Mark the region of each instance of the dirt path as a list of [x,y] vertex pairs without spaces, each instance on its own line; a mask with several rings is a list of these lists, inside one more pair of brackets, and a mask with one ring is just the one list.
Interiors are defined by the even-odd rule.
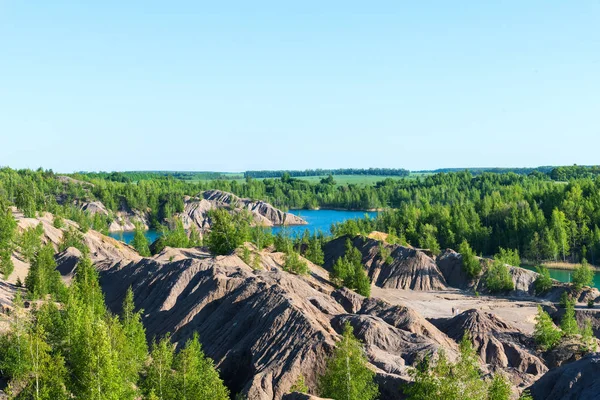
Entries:
[[452,316],[452,308],[457,309],[461,312],[470,309],[477,309],[495,314],[524,332],[529,334],[533,332],[537,310],[537,305],[543,303],[530,300],[500,298],[485,296],[477,297],[465,294],[459,290],[450,290],[442,292],[426,292],[396,289],[384,289],[373,286],[371,296],[380,298],[392,304],[402,304],[412,308],[426,318],[448,318]]

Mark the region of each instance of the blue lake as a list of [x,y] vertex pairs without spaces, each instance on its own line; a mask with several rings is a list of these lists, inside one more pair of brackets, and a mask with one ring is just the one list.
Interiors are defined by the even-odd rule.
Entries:
[[[363,218],[367,215],[373,218],[377,215],[377,212],[357,211],[331,210],[291,210],[290,213],[299,216],[309,223],[306,225],[279,227],[272,227],[273,234],[283,230],[293,236],[301,234],[307,229],[312,233],[321,231],[326,234],[330,234],[330,228],[333,223],[337,223],[352,219],[359,219]],[[134,232],[112,232],[109,236],[129,244],[133,240]],[[160,236],[160,232],[155,230],[148,230],[145,234],[149,241],[152,243]]]
[[290,213],[294,214],[304,219],[309,224],[305,225],[281,227],[273,227],[272,230],[275,234],[280,231],[283,230],[292,235],[302,234],[307,228],[311,234],[320,230],[326,235],[330,235],[330,228],[333,223],[339,223],[351,219],[359,219],[363,218],[367,215],[372,218],[376,216],[378,212],[356,211],[332,210],[291,210]]

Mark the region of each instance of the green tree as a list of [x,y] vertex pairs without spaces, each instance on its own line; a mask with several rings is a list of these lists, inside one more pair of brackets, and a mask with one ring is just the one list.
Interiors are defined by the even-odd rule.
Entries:
[[339,286],[345,286],[356,291],[360,294],[367,297],[370,297],[371,284],[370,280],[362,264],[362,256],[359,250],[353,246],[349,238],[346,242],[346,251],[344,256],[337,259],[333,266],[330,276],[333,283]]
[[298,253],[294,251],[289,252],[291,253],[285,255],[285,261],[283,266],[283,270],[289,272],[299,275],[305,275],[309,273],[309,269],[307,263],[301,259]]
[[463,269],[469,277],[473,278],[477,276],[481,273],[481,265],[479,261],[474,254],[474,253],[469,244],[465,239],[459,246],[459,252],[461,256],[462,260],[462,265]]
[[493,377],[488,392],[488,400],[507,400],[511,399],[512,392],[510,383],[506,378],[499,373],[496,373]]
[[439,255],[441,251],[439,243],[436,237],[437,231],[436,227],[429,224],[424,224],[421,229],[422,230],[421,237],[419,243],[422,248],[428,249],[435,255]]
[[562,336],[562,332],[556,328],[550,316],[538,305],[538,313],[535,319],[534,338],[537,345],[544,350],[553,349],[558,343]]
[[501,399],[504,392],[502,383],[497,377],[490,382],[485,381],[482,377],[479,368],[478,356],[471,342],[469,335],[465,334],[460,343],[460,356],[456,363],[449,362],[444,352],[438,353],[438,361],[433,363],[430,356],[425,357],[410,374],[412,375],[414,382],[404,387],[404,392],[410,400],[452,399],[485,400],[489,398]]
[[14,265],[11,258],[14,245],[14,241],[16,233],[16,222],[9,207],[5,205],[0,197],[0,274],[4,275],[5,280],[14,270]]
[[238,247],[243,244],[245,240],[249,237],[250,217],[247,213],[240,213],[232,214],[224,209],[215,209],[210,212],[211,224],[211,229],[207,241],[207,245],[212,253],[218,255],[226,255],[232,253]]
[[299,393],[303,393],[307,394],[309,389],[305,382],[305,377],[301,374],[300,374],[290,389],[289,393],[295,393],[293,392]]
[[316,265],[323,265],[324,261],[324,253],[321,246],[321,241],[314,235],[309,240],[305,256],[306,258]]
[[572,282],[573,288],[577,291],[581,290],[584,286],[588,286],[592,284],[594,275],[594,272],[588,263],[584,258],[580,266],[576,267],[572,275]]
[[175,380],[172,369],[174,358],[174,348],[170,340],[170,336],[168,334],[158,342],[153,342],[150,357],[151,361],[148,367],[145,383],[145,391],[149,396],[152,392],[156,398],[160,400],[170,400],[175,398]]
[[39,299],[49,294],[53,294],[57,299],[62,299],[65,292],[65,287],[62,281],[60,274],[56,269],[56,263],[54,259],[54,250],[51,244],[47,244],[40,249],[32,263],[25,281],[25,285],[30,296],[34,299]]
[[341,340],[336,347],[332,356],[327,363],[326,372],[319,378],[319,389],[321,396],[338,400],[374,400],[378,395],[378,388],[374,381],[375,374],[367,365],[367,360],[361,343],[354,337],[352,326],[347,322],[344,327],[344,331]]
[[535,268],[538,274],[539,274],[534,283],[535,290],[535,294],[540,295],[546,292],[552,288],[552,280],[549,271],[545,266],[539,266]]
[[516,249],[509,249],[499,248],[499,252],[494,256],[494,259],[502,263],[507,264],[511,266],[520,266],[520,262],[521,262],[518,250]]
[[63,237],[58,250],[63,251],[70,247],[76,248],[83,253],[87,252],[87,248],[84,242],[84,238],[83,234],[72,227],[70,227],[65,231],[63,231]]
[[30,333],[28,342],[29,346],[27,355],[30,359],[29,364],[31,368],[26,378],[17,383],[14,379],[9,386],[17,386],[21,387],[16,397],[20,399],[49,400],[55,400],[68,399],[65,383],[67,373],[62,356],[51,354],[51,348],[45,340],[45,333],[41,325],[35,324],[32,328]]
[[485,280],[487,288],[492,292],[496,292],[509,291],[514,289],[514,285],[512,279],[512,277],[505,263],[498,261],[494,261],[488,269],[486,273],[486,276]]
[[126,339],[126,344],[123,351],[121,352],[122,362],[126,367],[123,372],[128,374],[129,380],[135,381],[143,366],[148,356],[148,348],[146,340],[146,334],[145,329],[141,321],[143,310],[135,311],[133,291],[130,286],[127,291],[123,304],[121,318],[122,329]]
[[560,328],[561,328],[563,335],[570,336],[574,335],[579,334],[579,330],[575,316],[575,312],[573,304],[569,302],[565,308],[565,312],[561,320]]
[[36,227],[32,227],[25,229],[19,238],[18,242],[20,249],[21,254],[23,255],[26,261],[30,263],[34,260],[35,256],[42,246],[41,236],[43,233],[43,226],[40,222]]
[[597,351],[597,341],[593,331],[592,326],[591,319],[587,318],[584,322],[583,326],[580,333],[581,335],[581,340],[583,349],[586,353],[595,352]]
[[196,332],[193,337],[186,342],[185,346],[176,356],[174,360],[175,377],[174,380],[178,400],[208,399],[221,400],[229,400],[229,392],[221,380],[212,360],[204,355]]
[[569,252],[569,240],[567,228],[568,221],[566,219],[565,213],[555,208],[552,213],[550,225],[551,234],[553,239],[560,251],[563,257],[563,261],[565,260]]
[[135,223],[134,237],[131,243],[131,246],[134,247],[139,254],[144,257],[149,257],[151,254],[149,247],[149,242],[145,235],[145,231],[142,225],[138,223]]

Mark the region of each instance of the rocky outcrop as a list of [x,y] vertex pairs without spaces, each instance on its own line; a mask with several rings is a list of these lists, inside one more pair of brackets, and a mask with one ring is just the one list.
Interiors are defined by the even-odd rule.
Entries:
[[458,253],[450,249],[445,249],[437,259],[437,264],[440,271],[443,275],[448,285],[456,288],[465,289],[472,287],[474,285],[474,281],[468,277],[462,266],[462,256]]
[[211,220],[208,216],[209,211],[216,208],[225,208],[237,211],[248,210],[252,216],[256,225],[265,226],[298,225],[306,224],[306,221],[295,215],[290,213],[284,212],[263,201],[253,201],[249,199],[240,198],[232,194],[218,190],[209,190],[201,193],[196,197],[186,197],[184,200],[184,212],[180,214],[185,229],[190,229],[193,225],[202,233],[210,229]]
[[531,394],[535,400],[589,400],[598,399],[600,391],[600,381],[598,377],[600,374],[600,356],[596,353],[587,356],[578,361],[571,363],[550,371],[543,376],[532,385],[529,389]]
[[496,315],[479,310],[472,309],[464,312],[452,318],[441,321],[436,321],[436,325],[451,338],[458,342],[462,339],[465,334],[469,334],[477,351],[484,363],[489,365],[494,369],[503,369],[511,373],[513,383],[521,385],[527,385],[546,372],[547,368],[542,360],[534,353],[528,349],[536,348],[532,339],[498,317]]
[[[337,259],[345,254],[347,240],[351,241],[352,245],[362,253],[362,261],[372,282],[377,286],[385,288],[420,290],[443,290],[447,289],[446,281],[432,258],[426,255],[423,251],[398,245],[391,245],[372,239],[360,236],[352,237],[344,236],[328,242],[324,247],[325,263],[325,268],[331,268]],[[384,251],[389,253],[389,257],[382,257],[380,246],[385,247]]]
[[148,230],[150,223],[148,218],[147,213],[142,212],[137,210],[123,210],[115,213],[114,215],[115,219],[111,223],[109,226],[109,232],[135,231],[136,227],[136,224],[140,224],[143,229]]
[[102,202],[98,201],[95,201],[91,202],[86,202],[81,204],[80,207],[81,210],[88,213],[92,215],[98,214],[108,216],[109,214],[108,210],[106,208]]
[[263,201],[255,201],[245,198],[240,198],[230,193],[217,190],[209,190],[201,193],[199,197],[203,198],[217,207],[227,207],[235,209],[246,209],[252,213],[256,218],[258,223],[268,226],[299,225],[303,225],[307,222],[296,215],[282,211]]

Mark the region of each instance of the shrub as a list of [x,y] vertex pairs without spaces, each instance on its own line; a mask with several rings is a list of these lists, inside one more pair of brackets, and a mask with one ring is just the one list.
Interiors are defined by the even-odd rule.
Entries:
[[285,260],[283,267],[285,271],[300,275],[304,275],[308,274],[309,270],[306,262],[300,258],[299,254],[295,251],[291,251],[290,253],[286,255]]
[[581,265],[577,267],[574,271],[572,275],[572,284],[574,289],[578,291],[582,289],[584,286],[588,286],[592,284],[594,275],[594,272],[588,263],[585,259],[583,259]]
[[556,328],[550,316],[538,305],[538,314],[535,319],[536,321],[534,331],[534,338],[536,343],[541,349],[546,350],[554,348],[558,343],[562,335],[561,331]]
[[535,268],[539,275],[536,279],[534,283],[535,293],[538,295],[542,294],[546,292],[552,288],[552,280],[549,271],[546,267],[540,266]]
[[491,292],[496,292],[509,291],[514,289],[514,285],[510,274],[507,266],[502,262],[494,261],[488,270],[486,274],[486,285]]
[[467,275],[471,278],[478,276],[481,272],[481,265],[479,261],[475,256],[474,253],[469,244],[465,239],[459,246],[459,252],[462,257],[462,266]]

